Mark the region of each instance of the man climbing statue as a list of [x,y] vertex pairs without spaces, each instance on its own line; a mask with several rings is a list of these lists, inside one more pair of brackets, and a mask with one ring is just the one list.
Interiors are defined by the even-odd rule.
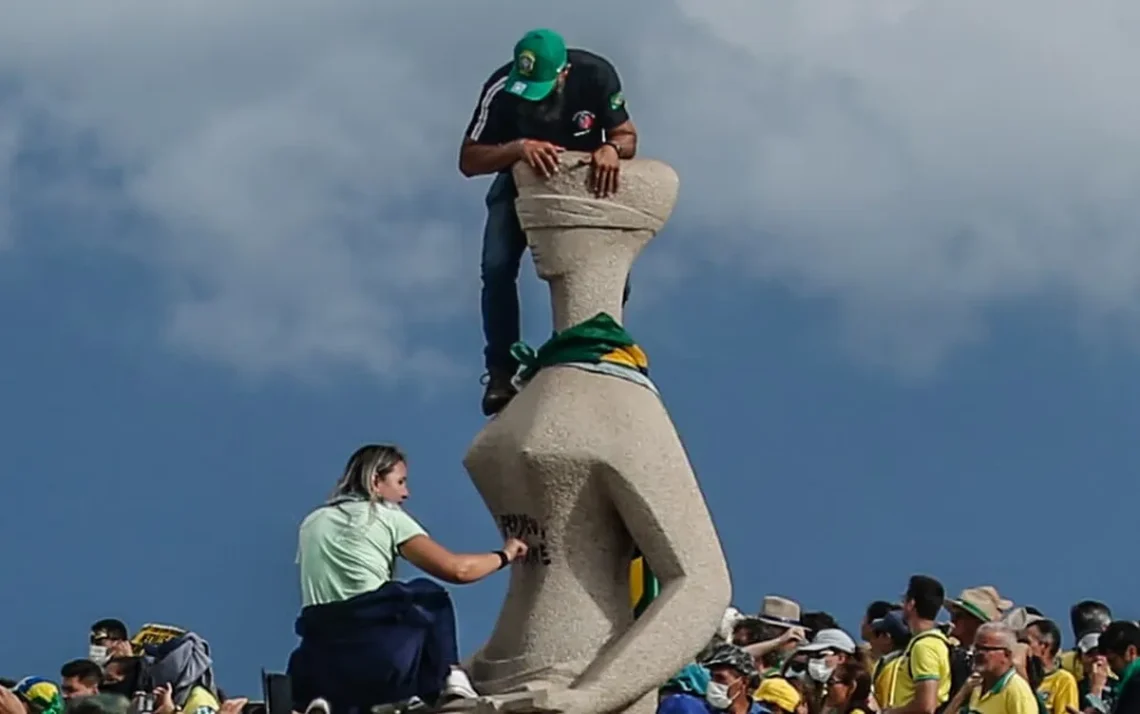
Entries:
[[[510,170],[517,161],[525,161],[539,174],[547,177],[562,169],[561,154],[566,150],[590,153],[590,187],[598,197],[605,198],[618,190],[620,160],[635,157],[638,135],[627,110],[618,73],[609,60],[583,49],[567,49],[563,38],[554,30],[538,29],[528,32],[515,44],[513,60],[499,68],[485,81],[462,143],[458,167],[465,177],[497,174],[486,196],[487,218],[484,230],[481,265],[482,288],[481,305],[485,343],[486,388],[481,405],[487,417],[500,412],[517,392],[511,381],[518,366],[510,351],[520,334],[517,280],[526,239],[515,212],[516,189]],[[629,284],[627,279],[622,302],[628,298]]]

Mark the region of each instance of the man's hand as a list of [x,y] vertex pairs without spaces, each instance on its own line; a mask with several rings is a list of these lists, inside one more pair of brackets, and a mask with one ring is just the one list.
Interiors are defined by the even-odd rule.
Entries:
[[517,145],[520,159],[526,161],[534,171],[547,179],[559,170],[561,161],[560,154],[566,149],[549,142],[531,139],[519,139]]
[[108,643],[107,650],[112,657],[131,657],[134,653],[132,643],[126,640],[115,640]]
[[796,643],[802,643],[807,641],[804,629],[800,627],[789,627],[780,635],[779,640],[781,644]]
[[591,166],[590,187],[597,197],[605,198],[616,193],[618,186],[618,177],[620,169],[620,158],[617,150],[613,145],[606,143],[592,153]]

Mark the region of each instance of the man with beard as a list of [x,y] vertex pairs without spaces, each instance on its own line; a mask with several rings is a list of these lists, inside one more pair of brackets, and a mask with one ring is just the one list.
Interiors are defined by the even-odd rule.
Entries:
[[[590,153],[590,187],[600,199],[613,194],[618,188],[620,160],[635,157],[638,135],[627,110],[618,73],[609,60],[583,49],[567,49],[563,38],[553,30],[539,29],[528,32],[515,44],[513,60],[497,69],[485,82],[462,143],[458,167],[465,177],[497,174],[486,196],[488,214],[483,239],[481,270],[483,287],[481,298],[487,383],[481,406],[486,417],[500,412],[517,391],[511,382],[518,366],[509,349],[520,337],[517,281],[521,258],[527,244],[515,211],[516,188],[510,170],[517,161],[526,161],[538,174],[547,177],[563,169],[561,155],[565,150]],[[628,298],[628,279],[622,299]]]

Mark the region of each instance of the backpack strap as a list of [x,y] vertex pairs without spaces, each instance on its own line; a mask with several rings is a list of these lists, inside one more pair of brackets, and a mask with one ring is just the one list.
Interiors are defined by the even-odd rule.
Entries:
[[951,649],[950,642],[938,630],[929,630],[918,635],[912,638],[904,652],[908,669],[908,673],[913,683],[914,673],[910,655],[914,645],[919,641],[923,639],[934,638],[942,642],[947,649],[948,657]]

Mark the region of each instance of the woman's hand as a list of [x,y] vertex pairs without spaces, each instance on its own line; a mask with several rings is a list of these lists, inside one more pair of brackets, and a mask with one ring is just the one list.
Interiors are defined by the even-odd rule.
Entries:
[[528,545],[523,541],[517,538],[511,538],[507,539],[504,543],[503,550],[507,557],[509,562],[514,562],[517,558],[525,556],[528,551]]
[[155,701],[153,714],[175,714],[176,708],[173,699],[173,693],[171,685],[159,685],[153,691]]

